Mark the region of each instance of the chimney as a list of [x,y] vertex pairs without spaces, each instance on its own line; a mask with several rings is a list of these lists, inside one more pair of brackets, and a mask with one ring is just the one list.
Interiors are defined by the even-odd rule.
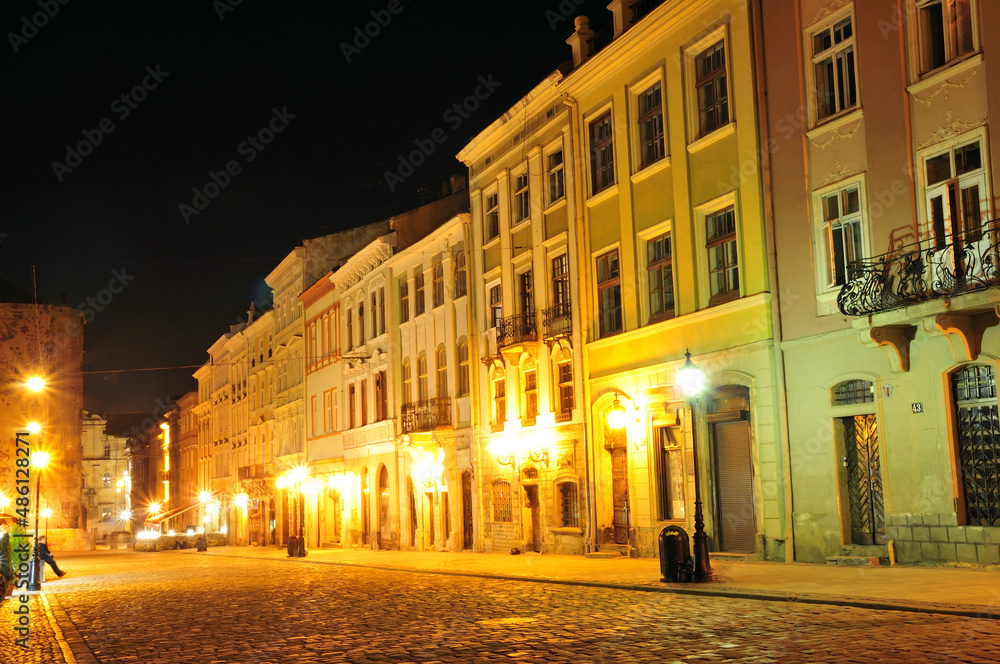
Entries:
[[248,319],[247,324],[248,326],[252,323],[254,319],[255,308],[255,304],[256,303],[252,302],[248,311]]
[[632,25],[632,6],[636,4],[640,0],[612,0],[607,7],[613,14],[614,32],[614,38],[618,37]]
[[589,18],[586,16],[578,16],[575,20],[575,32],[565,42],[572,47],[574,69],[579,66],[589,58],[589,40],[593,37],[594,33],[589,29]]

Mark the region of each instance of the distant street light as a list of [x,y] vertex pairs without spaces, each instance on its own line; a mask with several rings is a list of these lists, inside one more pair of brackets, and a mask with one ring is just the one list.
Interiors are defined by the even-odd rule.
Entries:
[[46,386],[46,382],[44,378],[40,376],[32,376],[27,379],[25,385],[28,390],[35,392],[41,392]]

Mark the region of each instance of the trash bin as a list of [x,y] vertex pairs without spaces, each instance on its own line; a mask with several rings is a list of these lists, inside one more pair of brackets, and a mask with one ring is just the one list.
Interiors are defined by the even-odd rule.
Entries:
[[690,582],[693,567],[688,536],[684,529],[676,525],[664,527],[659,536],[659,550],[662,582]]
[[196,540],[196,547],[199,552],[207,551],[207,543],[206,539],[204,535],[200,535]]
[[287,544],[287,557],[296,557],[298,549],[298,544],[297,537],[293,536],[289,536]]

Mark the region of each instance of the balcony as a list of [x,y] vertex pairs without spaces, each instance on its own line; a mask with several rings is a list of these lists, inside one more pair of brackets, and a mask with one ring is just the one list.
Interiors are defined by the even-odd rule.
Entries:
[[274,463],[268,463],[266,464],[255,464],[247,466],[242,466],[238,468],[238,479],[242,480],[261,479],[269,477],[274,474]]
[[544,338],[547,340],[565,336],[570,336],[572,323],[571,308],[571,303],[567,300],[543,310],[543,328]]
[[497,324],[497,347],[501,349],[531,341],[537,341],[537,335],[535,317],[535,311],[520,313],[505,317],[499,320]]
[[401,408],[402,433],[408,433],[422,431],[429,431],[439,427],[451,425],[451,397],[439,397],[422,401],[405,403]]
[[948,298],[1000,285],[1000,271],[998,267],[998,242],[1000,238],[1000,221],[992,221],[976,231],[954,236],[944,236],[937,242],[930,240],[906,246],[870,259],[855,261],[848,266],[848,281],[841,289],[837,299],[838,307],[843,314],[853,316],[864,316],[888,311],[940,298]]

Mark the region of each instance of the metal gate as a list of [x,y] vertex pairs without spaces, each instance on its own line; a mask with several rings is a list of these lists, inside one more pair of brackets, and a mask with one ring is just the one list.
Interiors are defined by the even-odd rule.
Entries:
[[991,365],[970,365],[952,374],[953,395],[955,400],[959,455],[966,520],[969,525],[988,526],[1000,526],[1000,417],[998,413],[995,372]]
[[844,418],[844,430],[848,489],[851,517],[852,543],[861,545],[886,544],[884,502],[884,493],[881,474],[876,415],[871,414]]

